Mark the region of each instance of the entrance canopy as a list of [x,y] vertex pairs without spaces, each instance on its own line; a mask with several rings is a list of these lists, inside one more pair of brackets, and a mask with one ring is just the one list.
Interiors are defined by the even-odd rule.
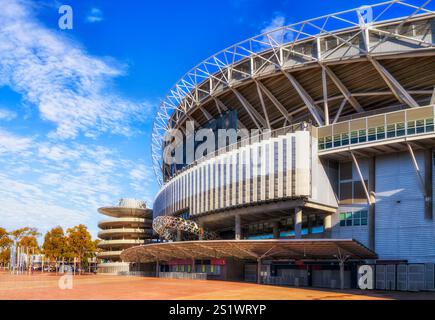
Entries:
[[121,255],[121,259],[126,262],[146,263],[160,261],[169,261],[177,259],[211,259],[234,258],[246,260],[278,259],[297,260],[306,260],[335,259],[338,257],[345,257],[349,259],[355,259],[359,260],[376,258],[376,254],[355,240],[343,239],[312,239],[284,240],[221,240],[199,241],[173,242],[150,244],[134,247],[124,250]]

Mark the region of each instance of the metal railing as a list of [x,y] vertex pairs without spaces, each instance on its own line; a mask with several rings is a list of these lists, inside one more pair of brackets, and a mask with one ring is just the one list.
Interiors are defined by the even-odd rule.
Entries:
[[160,278],[182,279],[195,280],[207,280],[207,274],[205,273],[194,273],[174,272],[160,272],[159,275]]

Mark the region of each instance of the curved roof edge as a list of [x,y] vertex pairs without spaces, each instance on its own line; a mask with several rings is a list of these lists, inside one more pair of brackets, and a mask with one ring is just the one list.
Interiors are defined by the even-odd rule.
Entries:
[[[166,97],[161,103],[155,117],[152,133],[152,143],[151,147],[153,167],[158,183],[162,186],[163,182],[161,163],[162,159],[162,146],[164,135],[169,128],[168,122],[174,111],[178,110],[185,112],[189,107],[198,103],[197,93],[201,91],[198,87],[208,79],[224,83],[230,82],[224,74],[225,70],[239,63],[249,57],[258,57],[263,53],[270,51],[276,58],[277,62],[273,62],[278,68],[282,68],[279,57],[279,51],[283,45],[294,44],[312,38],[317,38],[325,36],[330,36],[334,33],[343,30],[359,28],[361,33],[369,26],[376,23],[401,19],[405,21],[414,16],[429,14],[434,14],[435,12],[425,8],[430,2],[419,0],[419,5],[411,4],[403,0],[392,0],[384,2],[343,11],[307,20],[278,28],[242,41],[219,52],[204,60],[189,71],[175,84]],[[223,73],[221,79],[214,76],[219,73]],[[294,51],[292,46],[291,53],[306,56]],[[320,60],[310,56],[311,62]],[[342,43],[347,43],[347,39],[341,39]],[[266,59],[262,58],[271,62],[270,58]]]

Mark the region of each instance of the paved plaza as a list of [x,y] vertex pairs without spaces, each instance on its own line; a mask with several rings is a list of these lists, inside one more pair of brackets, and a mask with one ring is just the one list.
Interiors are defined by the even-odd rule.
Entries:
[[435,299],[435,293],[400,293],[364,292],[356,290],[350,290],[342,291],[306,288],[293,288],[233,282],[190,280],[164,279],[116,276],[92,275],[74,276],[72,289],[60,289],[59,284],[60,275],[52,274],[14,275],[4,272],[0,274],[0,300],[37,300],[41,299],[46,300],[122,300],[126,299],[145,300],[218,300],[222,299],[247,300],[265,299],[272,300],[324,300],[397,299]]

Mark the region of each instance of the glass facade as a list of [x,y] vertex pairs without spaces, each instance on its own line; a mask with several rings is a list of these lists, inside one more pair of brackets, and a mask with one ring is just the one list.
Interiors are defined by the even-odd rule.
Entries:
[[434,132],[434,118],[427,118],[425,119],[415,120],[385,125],[384,126],[370,127],[367,129],[356,130],[319,138],[318,145],[319,150],[323,150],[341,147],[351,144],[356,144],[400,137],[411,135],[421,134]]
[[368,218],[368,214],[367,210],[360,210],[362,211],[350,212],[346,212],[340,213],[339,217],[340,219],[340,225],[341,227],[360,226],[366,226],[367,224]]

